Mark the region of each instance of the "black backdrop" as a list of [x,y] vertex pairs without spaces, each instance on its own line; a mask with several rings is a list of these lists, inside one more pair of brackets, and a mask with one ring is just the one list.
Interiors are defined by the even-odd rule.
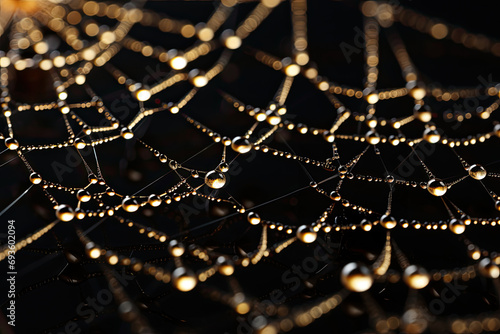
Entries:
[[[16,285],[23,295],[18,297],[16,333],[48,332],[57,333],[74,317],[77,305],[107,285],[97,264],[84,261],[81,265],[66,267],[67,260],[58,249],[81,251],[73,228],[68,224],[59,224],[54,231],[16,255],[20,274]],[[291,53],[291,23],[288,3],[282,3],[231,58],[231,65],[196,96],[182,111],[214,130],[231,137],[245,132],[251,122],[224,102],[219,92],[224,90],[251,105],[266,107],[284,76],[257,62],[244,52],[247,46],[260,49],[282,58]],[[367,253],[377,254],[383,245],[385,232],[376,228],[368,234],[359,232],[337,233],[322,237],[336,244],[335,251],[324,270],[309,279],[314,285],[302,282],[299,291],[289,292],[280,275],[314,250],[315,245],[297,245],[257,266],[237,270],[234,276],[248,296],[265,299],[276,289],[285,290],[288,304],[293,305],[337,291],[339,269],[347,262],[366,259]],[[245,317],[237,318],[233,311],[204,297],[202,288],[183,294],[148,277],[140,276],[127,286],[127,292],[141,307],[154,328],[163,333],[233,333],[247,328]],[[349,63],[340,48],[341,42],[354,43],[357,27],[362,27],[362,18],[356,1],[313,1],[308,1],[308,33],[311,59],[316,63],[320,73],[338,83],[361,87],[363,78],[363,52],[353,55]],[[476,86],[481,84],[478,76],[498,81],[499,66],[498,57],[465,48],[448,40],[439,41],[396,24],[417,67],[429,82],[438,81],[445,86]],[[268,201],[307,185],[310,180],[298,163],[258,154],[254,160],[238,158],[242,173],[230,180],[225,190],[247,207]],[[123,193],[133,193],[165,173],[165,168],[136,142],[120,140],[95,148],[108,183]],[[409,258],[429,269],[458,267],[470,263],[460,242],[448,231],[432,233],[398,228],[393,234]],[[140,125],[135,136],[179,161],[184,161],[210,144],[210,140],[179,117],[160,114]],[[443,1],[402,1],[403,5],[492,37],[499,37],[495,4],[488,1],[461,2]],[[327,99],[304,78],[297,78],[287,102],[288,111],[294,122],[303,122],[315,127],[328,127],[336,117]],[[315,220],[330,201],[309,188],[262,207],[258,213],[263,217],[296,225]],[[137,221],[172,234],[228,214],[230,208],[209,204],[192,216],[174,205],[132,216]],[[224,227],[216,235],[210,236],[216,224],[189,234],[186,241],[219,248],[231,255],[238,246],[248,251],[257,245],[260,231],[241,223],[241,218],[222,220]],[[115,222],[105,222],[91,236],[99,243],[147,260],[158,259],[158,265],[172,266],[161,260],[169,255],[165,249],[148,250],[152,241]],[[367,332],[368,317],[359,296],[353,296],[341,307],[304,329],[295,329],[294,333],[330,333]],[[15,114],[13,126],[22,145],[49,143],[64,138],[64,124],[55,113],[31,113]],[[2,216],[3,221],[15,218],[18,237],[30,233],[54,219],[50,204],[39,189],[33,189]],[[138,109],[136,102],[101,68],[89,74],[88,82],[119,120],[127,123]],[[447,219],[444,209],[417,190],[395,191],[394,215],[399,218],[430,220]],[[447,306],[444,314],[465,314],[499,307],[488,281],[477,278],[455,302]],[[46,88],[51,79],[38,69],[16,73],[12,90],[14,99],[28,102],[53,99]],[[496,213],[487,195],[477,184],[467,181],[455,187],[449,196],[473,216],[495,217]],[[215,7],[211,1],[149,1],[145,7],[196,23],[205,20]],[[124,50],[112,62],[138,81],[148,75],[147,84],[169,71],[168,67]],[[6,207],[29,186],[28,174],[19,158],[2,167],[0,205]],[[329,145],[316,137],[280,132],[269,146],[286,149],[282,136],[298,154],[321,160],[332,154]],[[375,284],[372,290],[374,298],[389,313],[402,313],[408,288],[401,282],[393,285]],[[110,304],[90,325],[80,318],[82,333],[126,333],[130,328],[118,318],[114,304]],[[354,182],[344,190],[347,196],[382,211],[386,204],[387,188]],[[381,39],[379,88],[403,86],[399,68],[382,34]],[[28,160],[45,178],[57,180],[53,162],[70,160],[65,150],[27,153]],[[132,29],[131,36],[167,48],[184,49],[194,42],[148,28]],[[458,174],[461,169],[448,149],[439,147],[426,161],[435,174],[444,177]],[[486,164],[496,162],[498,138],[486,145],[458,150],[465,159]],[[466,235],[486,249],[495,249],[497,233],[494,228],[480,229],[471,227]],[[213,146],[190,160],[189,165],[205,169],[218,163],[221,147]],[[378,114],[388,117],[398,110],[411,110],[412,102],[408,97],[380,104]],[[178,100],[190,87],[185,83],[157,95],[147,105]],[[83,165],[63,175],[64,185],[77,186],[85,183],[86,174]],[[381,150],[390,169],[394,169],[408,152],[400,148]],[[340,155],[346,161],[363,150],[364,144],[340,142]],[[372,151],[358,172],[384,175]],[[240,5],[225,26],[234,27],[255,5],[251,2]],[[492,128],[490,120],[469,122],[457,130],[457,134]],[[440,115],[453,107],[453,103],[431,103],[439,125],[451,131]],[[68,102],[82,101],[88,98],[81,87],[71,87]],[[158,192],[176,182],[170,174],[148,190]],[[206,69],[220,54],[216,52],[192,65]],[[329,172],[305,166],[316,181],[330,176]],[[363,112],[365,106],[358,101],[340,98],[353,111]],[[207,284],[227,291],[228,282],[217,276]],[[60,279],[27,292],[23,290],[59,274]],[[339,221],[360,218],[338,210]],[[99,116],[90,112],[85,116],[89,123],[100,121]],[[424,173],[417,168],[410,178],[424,179]],[[432,291],[424,291],[424,300],[432,300]],[[346,125],[345,132],[357,132],[356,126]],[[1,157],[3,163],[14,155],[5,152]],[[4,35],[0,41],[3,51],[8,43]],[[322,186],[333,190],[336,180]],[[7,127],[2,119],[3,134]]]

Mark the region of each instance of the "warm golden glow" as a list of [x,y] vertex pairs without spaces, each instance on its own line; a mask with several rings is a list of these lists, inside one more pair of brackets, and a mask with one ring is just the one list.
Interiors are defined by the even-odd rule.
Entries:
[[241,46],[242,42],[242,39],[234,34],[234,31],[227,29],[229,30],[225,30],[221,35],[221,38],[223,43],[226,48],[233,50],[237,49]]
[[378,102],[379,100],[379,95],[376,93],[372,93],[366,96],[367,103],[368,102],[370,104],[374,104]]
[[66,100],[68,96],[67,92],[63,91],[64,92],[60,92],[58,95],[58,98],[61,100]]
[[139,206],[138,202],[134,199],[130,197],[125,197],[122,202],[122,207],[125,211],[130,212],[134,212],[138,210]]
[[295,61],[298,65],[302,66],[306,65],[309,61],[310,58],[307,52],[298,52],[294,57]]
[[121,135],[123,138],[128,140],[133,138],[134,136],[133,132],[128,128],[127,129],[126,127],[121,130]]
[[397,222],[394,217],[391,216],[387,214],[383,215],[382,215],[380,219],[380,223],[384,228],[388,229],[392,229],[396,227],[397,226]]
[[89,192],[84,189],[80,189],[77,193],[77,197],[79,201],[84,202],[88,202],[91,198],[91,196]]
[[75,77],[75,82],[79,85],[83,85],[85,83],[86,79],[85,75],[80,74]]
[[441,138],[441,137],[439,133],[435,128],[429,127],[425,129],[423,134],[423,138],[430,143],[433,144],[437,143]]
[[424,109],[427,107],[418,105],[419,109],[414,111],[414,116],[422,122],[426,123],[432,120],[432,114],[430,110],[428,110]]
[[[429,80],[440,75],[421,71],[422,59],[413,59],[405,33],[410,27],[434,42],[437,60],[450,42],[500,57],[500,42],[393,4],[376,1],[361,1],[363,28],[349,43],[356,45],[354,64],[346,66],[364,71],[363,78],[346,82],[324,67],[330,56],[317,48],[318,36],[309,50],[307,27],[312,26],[307,5],[319,6],[308,0],[261,0],[232,9],[247,0],[221,0],[210,14],[184,18],[164,15],[141,3],[79,0],[1,0],[0,36],[5,38],[0,56],[0,100],[5,123],[0,138],[4,140],[6,155],[3,164],[15,169],[7,178],[21,172],[14,163],[26,165],[20,182],[47,196],[52,225],[79,220],[70,226],[62,226],[53,233],[71,230],[85,250],[68,256],[64,237],[60,248],[75,269],[79,254],[101,261],[83,260],[102,267],[121,264],[127,270],[170,285],[155,291],[191,291],[199,284],[206,284],[188,299],[203,296],[229,307],[236,316],[252,314],[251,327],[261,334],[284,332],[307,326],[339,305],[351,316],[373,316],[368,293],[343,303],[348,294],[368,291],[377,282],[375,294],[402,280],[411,289],[423,289],[435,281],[437,289],[457,278],[463,283],[482,275],[483,280],[500,278],[500,256],[478,240],[477,246],[462,235],[466,232],[500,225],[499,217],[477,216],[471,201],[459,201],[460,192],[480,202],[460,181],[485,189],[493,201],[483,205],[500,210],[500,197],[489,188],[498,174],[498,168],[478,150],[476,158],[467,151],[487,142],[495,144],[500,136],[500,126],[496,120],[499,107],[500,85],[491,82],[483,87],[453,86],[453,78],[446,78],[444,87]],[[301,260],[312,279],[301,278],[308,289],[285,304],[264,304],[267,296],[247,286],[253,266],[262,266],[263,281],[276,282],[276,270],[267,270],[267,266],[287,267]],[[403,241],[413,232],[419,236],[434,234],[457,240],[466,246],[469,263],[453,266],[428,265],[432,272],[408,261],[427,261]],[[432,329],[431,318],[413,302],[401,312],[374,320],[372,330],[383,333],[399,330],[416,334]],[[78,174],[86,171],[87,179],[72,183],[70,175],[56,182],[32,156],[49,150],[78,153]],[[457,333],[486,331],[500,328],[500,317],[443,318],[443,326]],[[332,241],[347,240],[340,272],[309,260],[331,235]],[[47,135],[36,144],[29,128],[21,129],[22,120],[43,112],[65,131],[64,137]],[[276,42],[285,41],[277,55],[258,40],[284,11],[291,11],[291,23],[267,33]],[[136,234],[138,247],[124,247],[110,239],[120,228]],[[137,331],[148,330],[130,301],[120,301],[127,321],[140,319]],[[16,251],[38,239],[52,227],[48,226],[18,241]],[[366,246],[361,239],[372,237],[386,236],[385,248]],[[285,164],[301,164],[311,180],[308,187],[296,172]],[[470,98],[482,100],[481,106],[448,109]],[[388,58],[400,80],[388,80],[384,62]],[[425,146],[439,149],[444,155],[413,155]],[[114,103],[126,101],[130,114],[115,113]],[[403,24],[401,39],[395,29],[386,34],[382,30],[396,22]],[[178,154],[186,135],[194,143],[189,152]],[[146,134],[149,121],[157,122],[154,135]],[[114,289],[113,296],[128,300],[124,290]],[[242,118],[227,128],[230,113]],[[340,46],[349,65],[353,52]],[[91,233],[93,223],[113,218]],[[118,159],[111,166],[106,162],[127,152],[127,159]],[[411,191],[426,198],[422,201],[405,195]],[[400,168],[419,171],[399,177]],[[436,204],[436,215],[421,208]],[[25,78],[44,81],[23,86]],[[366,307],[359,308],[355,299],[363,297]],[[44,217],[46,213],[39,203],[34,209]],[[121,88],[120,97],[105,92]],[[300,304],[318,289],[320,295]],[[477,130],[465,123],[479,120]],[[377,184],[390,190],[372,192]],[[212,94],[215,106],[203,100]],[[105,145],[116,151],[106,157]],[[365,259],[370,265],[354,262],[350,259]],[[390,238],[396,233],[401,248]],[[391,106],[392,100],[402,100],[401,105]],[[8,255],[0,249],[0,262]],[[214,145],[210,149],[198,136]],[[126,177],[125,187],[116,181]],[[331,259],[337,264],[336,249]],[[190,127],[185,134],[181,123]],[[155,138],[163,132],[171,136]]]
[[198,69],[194,69],[189,72],[189,78],[191,83],[196,87],[203,87],[207,85],[209,81],[207,77],[204,73],[204,72],[198,70]]
[[372,230],[373,224],[369,221],[365,219],[361,223],[361,227],[364,231],[368,232],[368,231]]
[[113,254],[114,255],[111,255],[108,259],[108,263],[111,265],[116,265],[119,261],[119,260],[118,256]]
[[414,99],[419,100],[423,99],[426,95],[426,90],[423,88],[420,87],[416,87],[410,90],[410,94]]
[[74,144],[77,149],[82,149],[86,147],[86,143],[81,139],[76,139]]
[[297,238],[301,241],[305,243],[311,243],[315,241],[317,237],[317,233],[309,226],[303,225],[297,229]]
[[105,31],[101,36],[101,41],[107,44],[111,44],[116,41],[116,36],[114,32],[110,31]]
[[90,258],[95,259],[99,258],[101,255],[101,250],[98,248],[93,248],[88,251],[88,253]]
[[441,23],[436,23],[438,24],[435,24],[431,27],[430,32],[432,36],[433,37],[437,39],[442,39],[446,37],[448,33],[448,29],[447,26]]
[[49,47],[47,43],[42,41],[38,43],[33,46],[34,51],[39,54],[44,54],[48,52],[49,48]]
[[151,194],[148,198],[148,202],[151,206],[156,207],[160,206],[162,202],[161,198],[154,194]]
[[172,282],[175,287],[179,290],[185,292],[192,290],[197,284],[197,279],[195,274],[191,271],[183,267],[179,267],[173,271],[172,276]]
[[405,282],[410,288],[415,289],[421,289],[425,287],[429,284],[430,280],[430,276],[424,268],[414,265],[410,265],[405,269],[403,274],[403,278]]
[[427,184],[427,189],[432,195],[437,196],[443,196],[447,191],[447,187],[444,182],[438,179],[431,179]]
[[53,60],[54,66],[59,68],[64,66],[66,63],[66,59],[62,56],[56,56]]
[[366,265],[358,263],[352,262],[344,266],[341,272],[341,281],[344,286],[348,289],[355,292],[362,292],[366,291],[371,288],[373,283],[373,279],[372,275],[370,271]]
[[183,56],[179,55],[180,56],[176,56],[169,61],[169,63],[172,68],[176,70],[180,70],[186,67],[187,63],[187,59]]
[[37,173],[33,173],[30,175],[30,179],[31,183],[35,184],[39,184],[43,181],[42,180],[41,176]]
[[305,72],[305,76],[309,79],[312,79],[318,76],[318,72],[317,69],[310,67],[312,68],[308,68]]
[[448,225],[450,230],[454,233],[457,234],[462,234],[465,230],[466,226],[464,222],[460,220],[453,218],[455,219],[450,220],[449,225]]
[[16,10],[20,10],[28,14],[33,14],[37,11],[40,10],[39,6],[41,1],[37,0],[2,0],[1,7],[2,12],[15,12]]
[[261,221],[261,220],[258,214],[254,212],[249,212],[247,216],[248,222],[253,225],[258,225]]
[[269,8],[273,8],[277,6],[282,1],[280,0],[261,0],[261,3],[265,6]]
[[296,64],[290,64],[284,68],[285,74],[292,77],[298,75],[300,72],[300,66]]
[[381,139],[379,134],[372,130],[367,132],[365,137],[367,142],[370,144],[375,145],[379,143]]
[[496,263],[489,258],[487,257],[482,259],[479,263],[478,267],[481,274],[486,277],[494,279],[498,278],[500,275],[500,269]]
[[487,173],[486,169],[482,166],[478,164],[473,164],[475,165],[471,165],[468,169],[468,172],[469,174],[473,179],[480,180],[484,179],[487,175]]
[[190,24],[185,24],[181,29],[181,33],[183,37],[188,38],[192,37],[195,35],[196,31],[194,26]]
[[243,302],[236,305],[235,309],[237,313],[241,314],[245,314],[249,312],[250,310],[250,306],[247,302]]
[[60,108],[61,113],[66,114],[67,114],[71,111],[70,110],[69,106],[65,105]]
[[140,89],[135,92],[135,96],[138,101],[146,101],[150,99],[151,97],[151,92],[147,89],[144,88]]
[[180,242],[174,239],[169,242],[168,248],[171,255],[175,257],[179,257],[183,255],[185,252],[185,246]]
[[6,57],[0,57],[0,66],[3,67],[8,67],[11,63],[10,58]]
[[231,146],[233,150],[241,154],[243,154],[247,153],[252,149],[252,145],[248,139],[242,137],[236,136],[232,141]]
[[213,171],[208,172],[205,177],[205,184],[211,188],[215,189],[219,189],[223,187],[226,183],[226,179],[225,175],[221,172],[213,170]]
[[17,140],[10,137],[7,137],[4,142],[6,146],[9,150],[17,150],[19,148],[19,144]]
[[200,26],[198,30],[197,29],[197,34],[198,38],[202,41],[208,41],[212,40],[214,36],[214,32],[211,28],[204,26]]
[[62,205],[57,206],[56,211],[56,215],[58,219],[62,221],[67,222],[71,221],[74,217],[75,215],[74,210],[69,206],[64,204],[60,204]]

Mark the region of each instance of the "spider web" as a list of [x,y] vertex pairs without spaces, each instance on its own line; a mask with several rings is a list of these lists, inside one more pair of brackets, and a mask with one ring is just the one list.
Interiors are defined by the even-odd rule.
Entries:
[[[492,76],[500,45],[496,40],[393,3],[366,2],[354,7],[347,3],[265,2],[141,2],[105,3],[74,1],[5,2],[1,14],[2,137],[7,148],[1,152],[3,220],[16,222],[16,332],[209,333],[213,332],[264,333],[318,331],[426,332],[495,332],[500,328],[496,229],[499,205],[497,164],[499,87]],[[338,33],[328,14],[352,18],[348,32]],[[0,257],[8,273],[9,250],[5,233]],[[444,54],[429,62],[429,54]],[[449,74],[460,65],[461,75]]]

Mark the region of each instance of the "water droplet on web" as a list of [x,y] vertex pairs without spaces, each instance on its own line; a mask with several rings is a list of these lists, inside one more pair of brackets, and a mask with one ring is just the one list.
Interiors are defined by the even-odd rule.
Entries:
[[452,219],[451,219],[448,225],[449,228],[453,233],[458,234],[462,234],[465,230],[466,226],[464,222],[461,220],[459,220],[454,218]]
[[41,176],[37,173],[34,172],[30,174],[30,182],[34,184],[39,184],[43,181],[42,180]]
[[70,206],[65,204],[60,204],[62,205],[57,206],[56,211],[56,215],[58,219],[62,221],[67,222],[71,221],[75,216],[75,212],[74,211]]
[[4,142],[6,146],[9,150],[17,150],[19,148],[19,144],[17,140],[13,138],[9,137],[7,137]]
[[258,225],[261,221],[261,219],[257,213],[253,212],[249,212],[247,216],[247,219],[250,224],[254,225]]
[[380,223],[384,228],[388,229],[392,229],[397,226],[397,222],[395,218],[391,216],[386,214],[387,215],[382,215],[380,219]]
[[432,195],[437,196],[442,196],[446,193],[448,188],[447,187],[443,181],[439,179],[431,179],[427,184],[427,189]]
[[487,176],[487,172],[485,168],[482,166],[478,164],[473,164],[468,168],[468,172],[471,177],[477,180],[481,180],[485,178]]
[[91,195],[90,194],[87,190],[83,189],[80,189],[77,193],[77,197],[79,201],[83,202],[87,202],[91,199]]
[[303,242],[306,243],[311,243],[315,241],[317,237],[317,233],[314,231],[312,227],[306,225],[302,225],[297,229],[297,233],[296,234],[298,239]]
[[151,194],[148,198],[148,202],[151,206],[155,207],[159,207],[157,206],[161,205],[162,201],[159,196],[155,195],[156,194]]
[[361,263],[352,262],[345,265],[342,270],[340,278],[342,283],[348,290],[356,292],[362,292],[366,291],[372,287],[373,281],[373,277],[371,272],[369,268],[365,265]]
[[213,170],[207,173],[205,177],[205,184],[210,187],[214,189],[219,189],[223,187],[224,186],[226,182],[226,178],[224,174],[218,171]]
[[225,162],[221,163],[220,163],[218,167],[218,170],[224,173],[228,171],[229,169],[229,165]]
[[122,201],[122,207],[125,211],[130,212],[134,212],[138,210],[139,206],[139,205],[136,199],[126,196]]
[[252,145],[248,139],[242,137],[236,136],[232,141],[231,146],[233,150],[241,154],[243,154],[247,153],[252,149]]

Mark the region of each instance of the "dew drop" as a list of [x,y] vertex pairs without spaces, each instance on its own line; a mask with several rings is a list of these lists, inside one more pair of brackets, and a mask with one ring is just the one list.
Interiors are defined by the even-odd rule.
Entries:
[[248,139],[242,137],[236,136],[232,141],[231,146],[233,150],[241,154],[243,154],[247,153],[252,149],[252,145]]
[[185,251],[185,247],[184,244],[183,244],[177,240],[174,239],[169,242],[168,249],[171,255],[175,257],[179,257],[183,255]]
[[301,241],[305,243],[311,243],[315,241],[317,237],[317,233],[312,229],[312,227],[306,225],[302,225],[297,229],[297,233],[296,234],[298,239]]
[[159,207],[157,206],[161,205],[162,201],[159,196],[155,195],[156,194],[151,194],[148,198],[148,202],[151,206],[155,207]]
[[36,185],[36,184],[40,184],[42,182],[42,178],[41,177],[38,173],[34,172],[30,174],[30,182]]
[[421,289],[425,287],[429,284],[430,280],[430,276],[425,269],[419,266],[415,265],[409,265],[404,271],[403,275],[403,279],[408,286],[413,289]]
[[341,272],[341,281],[344,286],[349,290],[356,292],[362,292],[366,291],[371,288],[373,282],[373,278],[372,274],[370,270],[366,265],[359,263],[351,262],[344,266]]
[[19,144],[17,140],[13,138],[9,137],[7,137],[4,142],[6,146],[9,150],[17,150],[19,148]]
[[485,168],[482,166],[478,164],[473,164],[468,168],[468,172],[471,177],[477,180],[481,180],[485,178],[487,176],[487,172]]
[[125,211],[130,212],[134,212],[138,210],[139,206],[138,202],[135,199],[128,196],[126,196],[122,201],[122,206]]
[[221,162],[223,163],[220,163],[217,169],[221,172],[225,173],[226,172],[229,170],[229,165],[225,162]]
[[379,134],[376,132],[372,130],[371,130],[367,132],[365,137],[367,142],[372,145],[375,145],[379,143],[381,139]]
[[123,138],[129,140],[127,139],[132,139],[134,136],[133,132],[127,127],[125,127],[121,129],[121,133],[120,133]]
[[422,122],[426,123],[432,120],[432,114],[430,110],[429,106],[425,105],[416,104],[414,108],[414,116],[419,120]]
[[429,128],[426,128],[423,134],[423,138],[430,143],[434,144],[438,142],[439,141],[441,137],[437,129],[431,127],[427,127]]
[[371,230],[373,225],[372,222],[366,219],[363,219],[360,224],[362,229],[365,231],[369,231]]
[[95,174],[91,173],[88,175],[88,179],[89,183],[94,184],[96,184],[98,181],[98,179]]
[[479,263],[478,267],[479,271],[482,275],[486,277],[495,279],[499,277],[500,275],[500,268],[489,258],[487,257],[482,259]]
[[335,201],[339,201],[341,200],[341,196],[338,192],[334,191],[333,190],[330,194],[330,198]]
[[392,216],[388,215],[382,215],[380,219],[380,223],[384,228],[388,229],[392,229],[397,226],[397,221]]
[[184,267],[179,267],[172,272],[172,282],[174,286],[179,290],[185,292],[192,290],[197,284],[197,278],[194,272]]
[[249,212],[247,216],[247,219],[249,223],[253,225],[257,225],[261,222],[261,218],[260,217],[257,213],[253,212]]
[[437,196],[442,196],[446,193],[448,188],[447,187],[443,181],[439,179],[431,179],[427,184],[427,189],[432,195]]
[[213,170],[207,173],[205,177],[205,184],[211,188],[215,189],[219,189],[223,187],[224,186],[226,182],[226,178],[224,174],[218,171]]
[[454,233],[457,234],[462,234],[465,230],[466,226],[462,220],[460,220],[453,218],[455,219],[451,219],[448,225],[450,230]]
[[91,199],[91,195],[90,194],[87,190],[83,189],[80,189],[77,193],[77,197],[79,201],[83,202],[87,202]]
[[67,222],[71,221],[75,216],[75,212],[74,211],[70,206],[65,204],[60,204],[62,205],[57,206],[56,211],[56,215],[58,219],[62,221]]

